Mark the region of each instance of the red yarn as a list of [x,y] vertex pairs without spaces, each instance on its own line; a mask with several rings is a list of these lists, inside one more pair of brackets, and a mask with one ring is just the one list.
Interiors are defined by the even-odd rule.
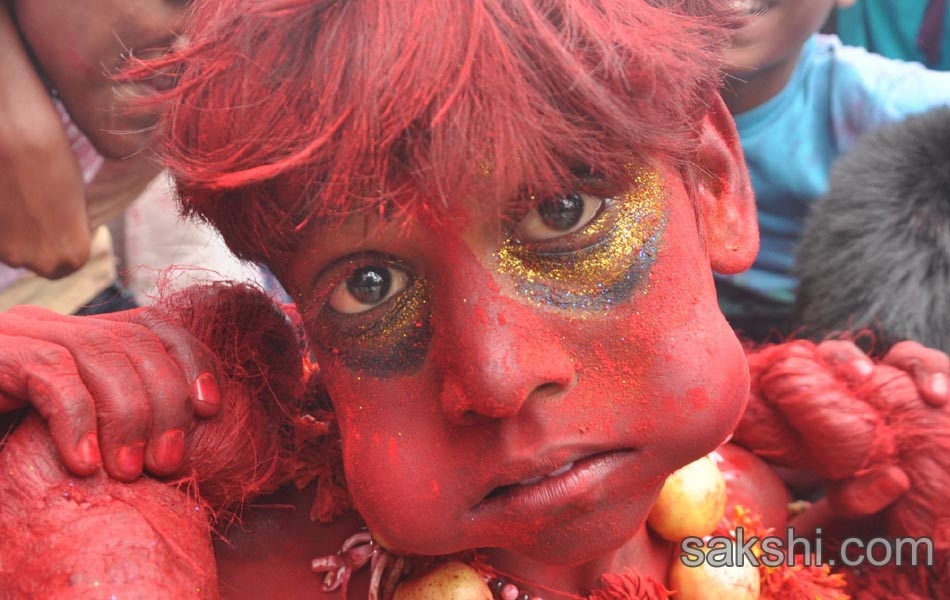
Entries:
[[873,506],[876,488],[910,489],[885,510],[887,529],[892,536],[933,537],[936,548],[950,548],[950,451],[950,415],[945,409],[932,407],[921,398],[913,380],[906,372],[879,363],[869,378],[857,384],[850,383],[821,358],[814,344],[802,340],[763,348],[749,354],[752,385],[750,407],[736,431],[734,440],[775,464],[816,469],[830,481],[829,496],[834,505],[845,509],[867,503],[867,513],[884,508]]
[[43,421],[32,415],[9,437],[0,456],[0,547],[0,597],[7,599],[128,596],[217,598],[217,575],[210,541],[208,516],[199,502],[190,499],[175,489],[152,479],[142,479],[130,484],[116,483],[101,472],[91,477],[73,479],[61,465]]
[[292,476],[285,460],[295,452],[289,433],[302,411],[303,387],[301,340],[284,315],[264,293],[249,286],[219,282],[203,286],[194,286],[172,296],[162,303],[162,310],[208,347],[220,361],[221,393],[225,403],[218,418],[201,424],[188,435],[184,462],[178,472],[182,482],[196,485],[201,498],[216,510],[233,507],[246,499],[274,490]]
[[589,600],[667,600],[673,597],[673,592],[667,589],[659,582],[651,577],[645,576],[632,569],[627,569],[620,573],[609,573],[602,576],[600,580],[601,586],[589,595]]

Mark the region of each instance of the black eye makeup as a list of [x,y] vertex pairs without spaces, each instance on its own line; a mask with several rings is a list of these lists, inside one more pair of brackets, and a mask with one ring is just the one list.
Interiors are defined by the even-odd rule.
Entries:
[[427,351],[430,334],[428,301],[429,285],[425,279],[414,274],[398,259],[379,253],[361,253],[337,261],[322,271],[313,295],[315,301],[323,303],[312,319],[310,330],[316,333],[313,343],[351,368],[363,370],[377,376],[385,376],[413,370],[421,363]]

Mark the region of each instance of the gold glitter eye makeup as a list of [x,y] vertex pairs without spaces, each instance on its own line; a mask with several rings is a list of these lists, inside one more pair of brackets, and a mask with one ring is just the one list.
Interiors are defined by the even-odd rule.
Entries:
[[410,371],[420,365],[427,351],[430,334],[428,302],[430,290],[427,280],[413,274],[410,269],[394,258],[375,253],[367,253],[346,258],[331,265],[321,276],[329,292],[317,293],[317,302],[322,302],[322,307],[311,323],[317,334],[313,342],[326,353],[353,369],[359,369],[380,377]]
[[520,293],[538,303],[558,308],[575,308],[589,310],[603,310],[628,298],[655,260],[665,221],[663,184],[658,173],[644,170],[635,175],[633,189],[603,199],[592,192],[580,191],[551,200],[545,199],[529,211],[502,246],[497,256],[500,271],[514,281]]

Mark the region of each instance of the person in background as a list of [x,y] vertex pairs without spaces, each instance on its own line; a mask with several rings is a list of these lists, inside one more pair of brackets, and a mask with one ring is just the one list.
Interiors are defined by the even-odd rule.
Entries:
[[103,224],[116,217],[161,170],[144,151],[157,115],[156,107],[137,107],[139,98],[164,87],[173,79],[160,73],[146,82],[122,82],[115,76],[134,59],[164,53],[175,43],[185,3],[166,0],[152,0],[81,2],[8,0],[0,3],[0,45],[4,50],[0,121],[0,152],[7,158],[0,167],[3,214],[0,248],[0,310],[28,302],[66,313],[99,313],[135,306],[118,281],[110,236]]
[[[178,29],[187,2],[165,0],[75,2],[0,0],[0,77],[0,200],[0,311],[22,304],[38,305],[62,313],[103,313],[132,307],[156,296],[158,283],[225,277],[260,283],[260,271],[241,264],[205,226],[178,220],[167,177],[159,177],[160,167],[147,150],[158,109],[140,100],[174,82],[170,75],[157,73],[143,82],[122,81],[117,74],[137,59],[159,56],[179,42]],[[115,255],[120,255],[130,275],[120,280]],[[156,276],[156,270],[179,266],[178,275]],[[124,236],[114,245],[105,223]],[[132,214],[123,213],[135,201]]]
[[827,190],[829,173],[836,158],[849,150],[861,135],[878,127],[950,101],[950,73],[931,71],[919,64],[888,59],[857,48],[843,46],[837,37],[816,33],[837,3],[833,0],[745,0],[748,23],[734,32],[732,48],[727,52],[727,80],[722,93],[737,126],[756,197],[762,248],[752,268],[740,274],[716,278],[721,305],[730,322],[746,337],[759,341],[776,332],[788,334],[797,281],[790,272],[803,223],[811,204]]
[[923,63],[929,68],[950,71],[950,0],[860,0],[852,6],[839,7],[836,14],[836,32],[844,44],[865,47],[870,51],[892,58]]

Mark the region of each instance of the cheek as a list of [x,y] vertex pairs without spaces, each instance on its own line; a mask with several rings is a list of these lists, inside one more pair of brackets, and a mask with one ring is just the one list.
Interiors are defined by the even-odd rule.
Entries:
[[610,429],[606,434],[635,440],[666,473],[714,449],[734,429],[748,396],[748,371],[742,347],[719,310],[709,268],[696,236],[691,215],[684,213],[673,217],[661,257],[649,274],[647,283],[636,292],[629,306],[600,318],[589,318],[565,330],[583,365],[583,380],[592,389],[587,395],[592,403],[610,397],[608,418],[593,419],[591,426]]
[[459,549],[446,546],[446,541],[456,538],[448,528],[456,502],[464,497],[465,489],[458,484],[465,479],[457,476],[474,457],[466,457],[460,448],[465,447],[449,429],[434,400],[438,394],[423,372],[411,376],[380,379],[363,378],[346,371],[331,367],[326,370],[329,390],[341,427],[347,483],[356,507],[373,533],[389,548],[405,552],[423,554],[442,554]]

